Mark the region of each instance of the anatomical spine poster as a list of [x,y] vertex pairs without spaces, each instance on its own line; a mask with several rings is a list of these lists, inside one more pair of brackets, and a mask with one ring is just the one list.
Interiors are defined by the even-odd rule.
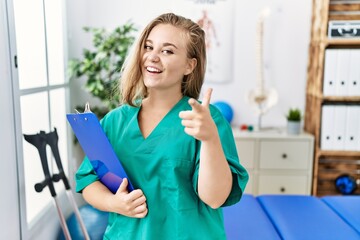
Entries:
[[233,72],[233,48],[234,30],[233,25],[235,20],[234,17],[234,11],[235,5],[233,0],[177,0],[176,4],[176,8],[172,11],[176,13],[191,19],[202,27],[205,32],[206,38],[207,64],[205,79],[206,82],[217,83],[222,83],[231,81]]

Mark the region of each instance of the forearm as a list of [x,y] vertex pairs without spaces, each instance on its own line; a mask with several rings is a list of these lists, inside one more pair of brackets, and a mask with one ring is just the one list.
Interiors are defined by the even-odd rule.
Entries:
[[109,189],[100,182],[96,181],[85,188],[82,193],[83,196],[86,201],[87,202],[94,207],[102,211],[111,212],[112,212],[111,206],[109,203],[111,198],[115,197],[114,196]]
[[185,127],[184,131],[189,135],[200,141],[201,141],[199,172],[197,187],[200,199],[212,208],[218,208],[225,202],[231,192],[232,184],[232,174],[226,158],[223,151],[219,135],[217,126],[211,114],[209,107],[212,89],[208,89],[201,104],[196,100],[191,98],[188,102],[192,109],[191,111],[181,111],[178,116],[182,119],[181,123]]
[[223,152],[220,140],[218,134],[208,141],[203,141],[201,146],[200,155],[200,161],[198,183],[198,188],[199,198],[207,204],[213,208],[217,208],[221,206],[225,201],[229,195],[232,187],[232,176],[230,168]]

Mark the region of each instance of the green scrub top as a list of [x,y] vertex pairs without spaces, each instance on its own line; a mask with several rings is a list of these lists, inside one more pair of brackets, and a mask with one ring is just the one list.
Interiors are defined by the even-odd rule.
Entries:
[[[201,142],[185,133],[179,117],[179,112],[185,110],[192,110],[188,103],[189,97],[183,97],[169,112],[145,140],[142,134],[138,122],[138,115],[140,108],[124,105],[108,113],[101,122],[103,128],[135,189],[142,189],[147,200],[148,212],[146,218],[132,218],[110,212],[104,239],[119,240],[136,240],[140,239],[147,240],[188,240],[192,239],[199,240],[226,239],[221,208],[213,209],[199,199],[197,189],[199,165],[199,156]],[[240,165],[231,127],[227,121],[216,107],[210,104],[210,112],[217,126],[223,149],[233,175],[233,185],[231,193],[223,206],[232,205],[239,201],[245,188],[248,178],[246,170]],[[87,186],[98,179],[89,160],[85,157],[76,174],[76,191],[80,192]]]

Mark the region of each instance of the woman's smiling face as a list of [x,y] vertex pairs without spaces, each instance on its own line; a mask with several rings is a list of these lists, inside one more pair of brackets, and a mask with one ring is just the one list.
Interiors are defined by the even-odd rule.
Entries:
[[159,24],[152,29],[144,44],[142,63],[143,63],[142,68],[143,79],[145,86],[149,89],[167,90],[171,89],[181,91],[181,85],[184,75],[190,74],[196,65],[196,59],[188,59],[186,45],[188,41],[184,31],[169,24]]

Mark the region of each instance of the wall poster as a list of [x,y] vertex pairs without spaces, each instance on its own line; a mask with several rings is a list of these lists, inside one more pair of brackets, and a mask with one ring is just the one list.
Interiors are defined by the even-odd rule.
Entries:
[[207,68],[205,76],[205,82],[214,83],[223,83],[232,81],[233,76],[233,53],[234,25],[234,11],[235,5],[233,0],[177,0],[174,6],[173,12],[191,19],[202,27],[206,34],[207,62]]

